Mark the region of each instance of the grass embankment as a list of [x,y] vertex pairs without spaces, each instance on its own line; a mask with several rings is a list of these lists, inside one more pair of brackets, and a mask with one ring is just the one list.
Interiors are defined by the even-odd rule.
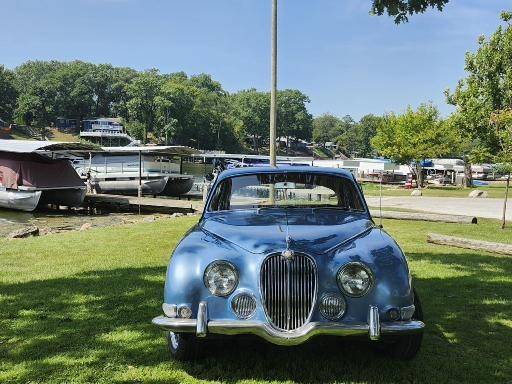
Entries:
[[[40,135],[36,129],[29,130],[16,128],[9,133],[4,133],[0,132],[0,139],[28,140],[41,140]],[[47,139],[53,141],[68,142],[79,141],[80,137],[75,133],[66,132],[53,127],[54,128],[47,128],[46,135]]]
[[[442,187],[428,186],[430,187],[422,189],[423,196],[440,197],[467,197],[472,190],[480,190],[488,192],[488,198],[504,198],[505,194],[505,183],[496,183],[491,185],[474,188]],[[411,196],[412,189],[408,189],[383,185],[382,188],[382,196]],[[376,183],[363,183],[363,189],[365,196],[379,196],[380,192],[380,186]]]
[[22,240],[0,240],[0,382],[74,382],[78,383],[145,382],[153,383],[238,382],[250,383],[311,382],[418,382],[433,383],[456,382],[509,382],[512,375],[512,258],[426,244],[425,239],[427,231],[478,238],[512,242],[512,230],[499,231],[496,222],[482,220],[478,226],[384,220],[385,228],[393,234],[406,251],[417,288],[421,296],[428,326],[422,350],[414,361],[407,363],[393,361],[373,354],[365,344],[342,343],[337,340],[326,343],[314,343],[288,349],[227,343],[217,350],[216,356],[196,363],[177,363],[168,360],[164,338],[150,323],[152,317],[160,312],[164,277],[170,251],[196,218],[182,218],[147,223],[60,234]]
[[319,147],[315,147],[313,151],[314,155],[315,158],[324,160],[333,159],[334,157],[334,153],[330,150],[326,148]]

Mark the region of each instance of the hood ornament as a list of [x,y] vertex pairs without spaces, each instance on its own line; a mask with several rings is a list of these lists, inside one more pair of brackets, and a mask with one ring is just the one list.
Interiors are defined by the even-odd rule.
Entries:
[[282,251],[281,256],[287,261],[291,261],[294,259],[294,255],[295,255],[294,251],[290,249],[291,242],[292,240],[290,236],[287,236],[286,239],[286,246],[287,246],[286,250]]

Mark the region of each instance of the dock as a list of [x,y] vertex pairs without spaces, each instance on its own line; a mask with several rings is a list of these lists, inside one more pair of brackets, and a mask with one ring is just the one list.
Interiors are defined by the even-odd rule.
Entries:
[[103,209],[111,211],[136,212],[142,212],[165,213],[169,214],[176,213],[193,213],[203,210],[203,201],[169,199],[165,198],[139,197],[121,195],[99,194],[87,194],[84,201],[84,206],[93,209]]

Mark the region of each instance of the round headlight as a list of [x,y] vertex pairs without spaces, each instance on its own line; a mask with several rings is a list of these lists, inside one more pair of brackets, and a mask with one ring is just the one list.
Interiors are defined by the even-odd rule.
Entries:
[[204,275],[204,283],[205,285],[213,295],[220,296],[228,296],[234,291],[238,283],[238,273],[235,267],[231,263],[224,261],[215,261],[206,268]]
[[370,269],[361,263],[353,262],[342,267],[338,273],[337,277],[338,285],[347,295],[357,297],[365,295],[373,286],[373,277]]

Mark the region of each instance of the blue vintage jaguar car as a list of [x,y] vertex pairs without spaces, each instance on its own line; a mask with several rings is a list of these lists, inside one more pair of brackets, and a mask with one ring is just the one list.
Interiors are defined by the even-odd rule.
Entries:
[[194,359],[208,340],[220,335],[255,335],[275,344],[288,346],[303,343],[316,335],[341,336],[358,336],[369,339],[382,350],[397,358],[412,359],[420,349],[424,325],[420,302],[411,282],[411,276],[404,253],[390,235],[374,223],[358,184],[350,173],[339,169],[309,167],[254,167],[228,170],[220,174],[210,190],[203,214],[197,225],[188,232],[174,251],[167,273],[164,292],[163,315],[153,319],[153,323],[166,331],[171,356],[177,359]]

